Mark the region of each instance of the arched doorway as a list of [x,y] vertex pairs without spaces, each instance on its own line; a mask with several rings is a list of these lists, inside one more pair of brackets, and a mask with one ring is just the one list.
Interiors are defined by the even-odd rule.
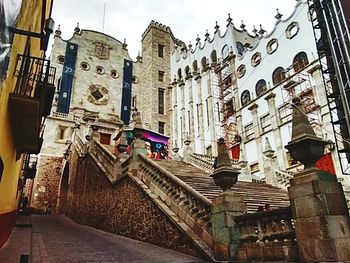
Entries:
[[59,186],[57,204],[57,209],[56,207],[57,213],[65,213],[65,209],[66,205],[68,192],[69,182],[69,162],[66,162],[64,166]]

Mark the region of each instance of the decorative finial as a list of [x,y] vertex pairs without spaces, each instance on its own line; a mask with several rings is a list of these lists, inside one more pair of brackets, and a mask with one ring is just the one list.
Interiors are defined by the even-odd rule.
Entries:
[[192,50],[192,45],[190,40],[188,46],[189,50]]
[[74,29],[75,34],[76,33],[80,33],[79,22],[77,22],[77,24],[75,28]]
[[281,19],[283,15],[280,13],[278,8],[276,9],[277,13],[275,16],[276,19],[279,20]]
[[62,34],[60,27],[60,25],[58,25],[58,27],[55,31],[55,36],[61,36],[61,32]]
[[123,49],[127,49],[126,37],[125,39],[124,37],[124,43],[123,41],[122,47]]
[[265,149],[263,153],[266,157],[271,158],[273,157],[275,152],[272,148],[270,143],[268,137],[265,137]]
[[216,160],[216,166],[214,171],[211,175],[211,177],[213,177],[215,184],[222,188],[223,191],[229,191],[232,186],[236,183],[238,178],[238,174],[240,173],[239,169],[236,167],[232,167],[231,161],[229,155],[227,151],[227,147],[224,138],[220,138],[218,141],[218,156]]
[[200,40],[201,40],[199,36],[199,34],[197,34],[196,43],[196,45],[199,45],[200,44]]
[[142,56],[140,55],[140,51],[138,51],[138,56],[137,54],[136,61],[138,62],[142,62]]
[[290,153],[293,159],[299,161],[304,165],[305,169],[310,169],[315,168],[315,163],[323,156],[324,152],[324,146],[328,143],[317,137],[312,127],[307,116],[304,112],[303,113],[301,100],[298,96],[292,99],[293,106],[292,129],[292,138],[290,142],[285,147]]
[[184,144],[187,146],[189,146],[191,143],[192,142],[190,137],[189,134],[188,132],[184,141]]
[[206,41],[211,39],[209,38],[210,34],[208,33],[208,29],[206,29],[205,40]]
[[227,26],[230,26],[232,23],[232,18],[230,17],[230,13],[228,13],[228,19],[226,21],[228,22]]
[[220,26],[219,26],[217,21],[216,20],[216,24],[214,28],[215,29],[214,33],[217,33],[219,30]]
[[246,26],[243,21],[242,19],[241,22],[240,28],[244,31],[246,31],[245,26],[246,28]]
[[255,36],[259,35],[258,34],[258,31],[255,26],[254,24],[253,26],[253,30],[252,31]]
[[262,27],[262,24],[260,24],[260,29],[258,33],[261,35],[264,35],[266,31],[266,29],[265,31]]

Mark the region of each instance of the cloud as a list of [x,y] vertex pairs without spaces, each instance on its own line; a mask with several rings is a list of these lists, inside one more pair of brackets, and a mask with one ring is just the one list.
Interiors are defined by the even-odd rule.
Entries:
[[106,6],[104,32],[116,38],[121,41],[126,37],[130,55],[134,59],[141,47],[141,36],[152,19],[170,27],[175,36],[187,43],[190,41],[194,43],[197,33],[203,39],[206,29],[212,34],[214,30],[215,22],[217,20],[223,32],[225,30],[226,20],[230,12],[234,23],[238,27],[243,19],[249,30],[251,30],[253,25],[263,24],[265,29],[270,30],[274,27],[276,8],[279,8],[281,13],[288,17],[291,13],[295,4],[295,0],[266,0],[262,1],[254,0],[219,0],[206,2],[202,0],[142,0],[116,1],[108,0],[104,1],[98,0],[61,0],[54,2],[53,17],[57,24],[61,24],[62,35],[64,39],[69,39],[72,35],[77,22],[80,22],[80,28],[102,31],[103,22],[104,2]]

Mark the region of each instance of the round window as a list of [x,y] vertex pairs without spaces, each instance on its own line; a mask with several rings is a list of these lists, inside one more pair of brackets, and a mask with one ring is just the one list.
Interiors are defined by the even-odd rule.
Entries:
[[117,77],[118,79],[119,75],[117,71],[115,70],[111,70],[110,75],[111,77],[116,79]]
[[100,66],[97,66],[96,69],[97,74],[100,74],[101,75],[105,73],[104,68]]
[[58,63],[63,64],[65,61],[65,57],[63,55],[59,55],[61,56],[58,56],[57,61],[58,59]]
[[90,67],[88,63],[86,62],[82,62],[80,65],[81,69],[85,70],[86,71],[90,69]]

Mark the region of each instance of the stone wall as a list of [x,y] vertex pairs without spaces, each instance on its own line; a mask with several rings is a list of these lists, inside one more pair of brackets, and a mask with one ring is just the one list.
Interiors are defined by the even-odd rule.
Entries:
[[62,157],[41,156],[38,162],[38,171],[34,180],[32,194],[31,203],[30,205],[45,212],[55,212],[57,202],[57,198],[60,179],[61,173]]
[[68,198],[66,208],[66,214],[79,223],[88,225],[109,232],[125,236],[165,247],[196,256],[200,256],[194,249],[191,240],[187,238],[185,234],[180,231],[172,221],[168,218],[130,177],[126,177],[113,186],[99,169],[91,158],[88,156],[83,159],[79,158],[73,150],[70,165],[70,172]]

